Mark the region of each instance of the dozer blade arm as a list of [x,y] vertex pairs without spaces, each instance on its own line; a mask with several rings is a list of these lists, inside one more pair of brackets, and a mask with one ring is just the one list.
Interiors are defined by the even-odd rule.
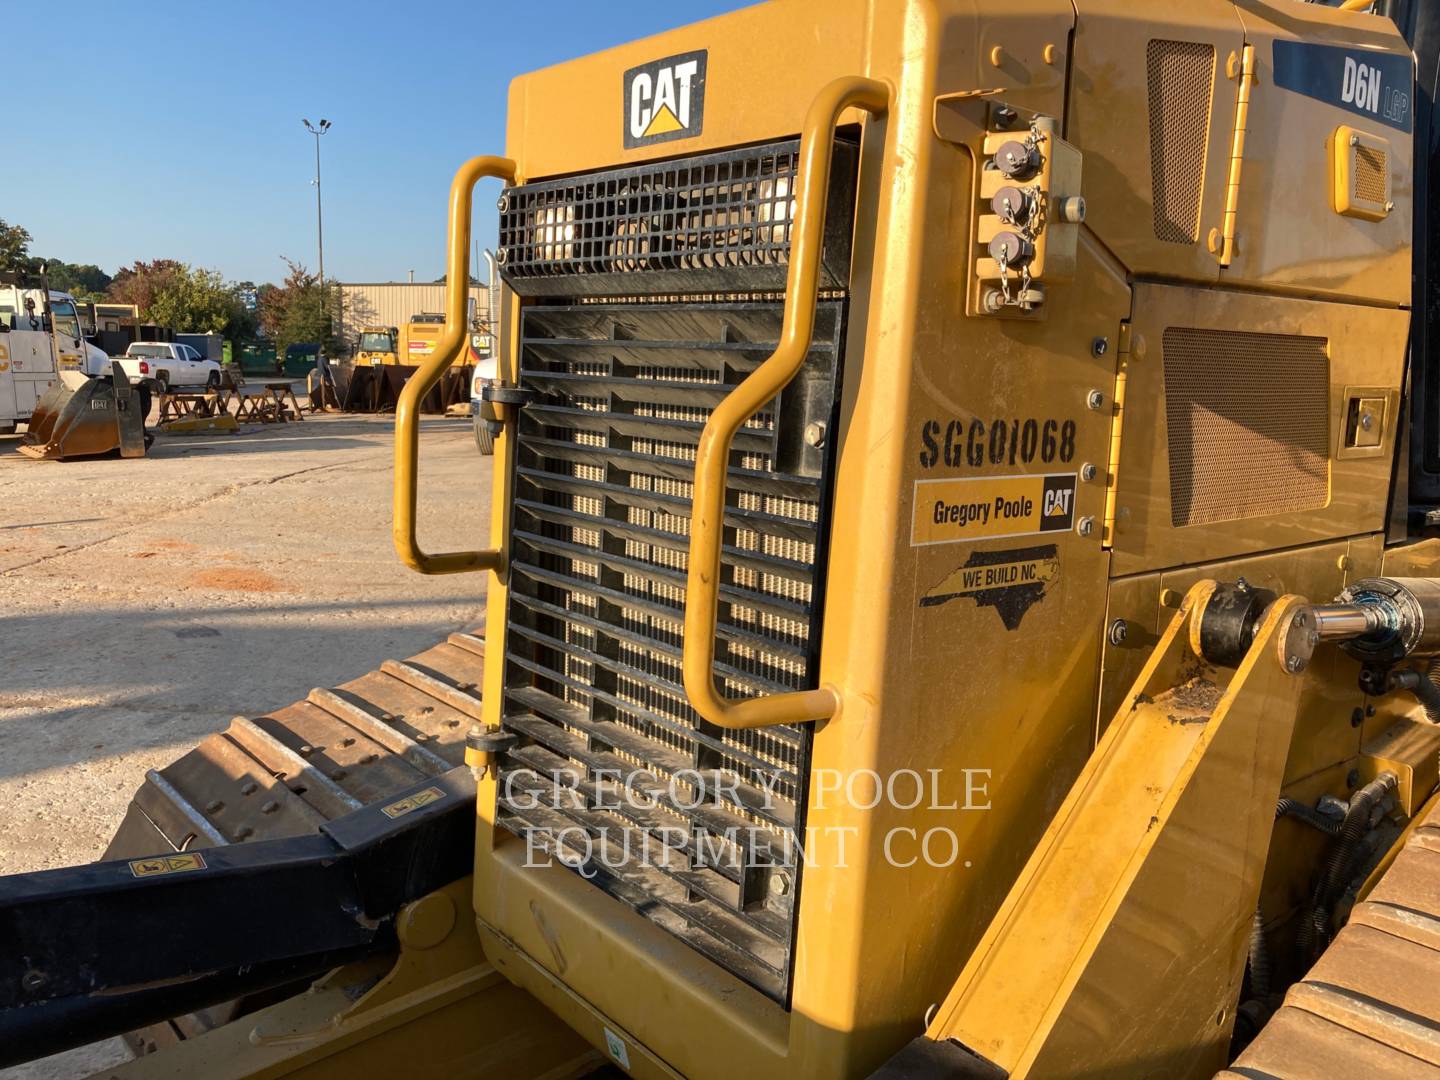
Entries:
[[467,875],[473,861],[475,782],[469,769],[461,766],[324,825],[315,834],[17,875],[0,879],[0,1038],[0,1067],[106,1037],[255,991],[313,976],[358,957],[395,947],[394,915],[403,905]]
[[900,1055],[876,1076],[905,1076],[909,1061],[942,1055],[955,1076],[1209,1076],[1224,1064],[1283,771],[1312,640],[1303,640],[1297,657],[1293,635],[1312,639],[1309,605],[1295,596],[1271,603],[1235,671],[1207,663],[1199,654],[1201,622],[1216,583],[1203,581],[1192,588],[1130,693],[926,1032],[925,1041]]

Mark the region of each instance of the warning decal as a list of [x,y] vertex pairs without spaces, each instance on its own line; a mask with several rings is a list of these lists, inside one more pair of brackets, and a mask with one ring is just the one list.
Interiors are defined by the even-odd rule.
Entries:
[[912,547],[1068,530],[1073,526],[1076,475],[1072,474],[916,480],[911,535]]
[[198,853],[183,853],[166,856],[160,856],[130,861],[128,865],[135,878],[200,870],[206,869],[206,864],[202,855]]
[[393,819],[403,816],[419,808],[444,798],[444,793],[439,787],[430,787],[389,805],[384,807],[382,811],[385,815]]

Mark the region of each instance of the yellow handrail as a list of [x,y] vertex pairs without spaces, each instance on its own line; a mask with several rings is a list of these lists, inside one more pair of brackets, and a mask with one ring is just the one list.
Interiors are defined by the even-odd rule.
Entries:
[[740,701],[728,700],[717,693],[713,673],[727,469],[732,441],[742,424],[797,375],[809,350],[817,305],[824,222],[835,125],[846,108],[857,107],[876,115],[888,109],[891,90],[885,83],[861,77],[841,77],[824,86],[806,114],[801,137],[794,216],[781,335],[777,350],[723,399],[711,415],[701,435],[697,449],[689,545],[683,656],[684,685],[692,707],[707,721],[723,728],[742,729],[826,719],[835,715],[841,698],[831,686]]
[[495,177],[513,185],[517,165],[507,158],[480,155],[462,164],[451,185],[449,208],[446,311],[445,326],[433,352],[407,382],[396,406],[392,533],[394,545],[402,561],[421,574],[443,574],[493,570],[502,564],[503,548],[428,554],[419,547],[416,532],[420,402],[468,346],[467,320],[470,270],[469,258],[473,187],[482,178]]

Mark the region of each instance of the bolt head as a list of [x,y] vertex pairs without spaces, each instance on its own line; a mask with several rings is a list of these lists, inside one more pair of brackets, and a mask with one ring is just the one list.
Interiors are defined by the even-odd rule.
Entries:
[[1098,410],[1103,407],[1105,400],[1103,392],[1097,389],[1093,389],[1087,394],[1086,401],[1087,407],[1092,410]]
[[1090,482],[1094,480],[1098,474],[1098,470],[1095,464],[1087,462],[1082,465],[1080,471],[1080,478],[1086,482]]
[[1091,535],[1094,529],[1094,518],[1089,516],[1080,518],[1076,526],[1078,534],[1083,537],[1087,537]]
[[509,206],[509,200],[507,195],[501,195],[497,200],[497,209],[502,213],[507,211]]
[[1108,339],[1102,336],[1098,336],[1093,339],[1091,347],[1092,355],[1098,358],[1107,354],[1108,350]]
[[1128,637],[1128,625],[1124,619],[1116,619],[1111,624],[1108,631],[1108,639],[1110,644],[1116,646],[1122,645]]
[[1287,658],[1285,666],[1287,671],[1291,673],[1299,673],[1304,667],[1304,663],[1299,656],[1292,655]]
[[826,426],[824,422],[818,421],[813,421],[806,425],[804,432],[804,440],[806,444],[814,448],[824,447],[826,433]]
[[789,881],[787,876],[782,873],[777,873],[770,878],[769,886],[771,893],[777,896],[783,896],[789,891]]

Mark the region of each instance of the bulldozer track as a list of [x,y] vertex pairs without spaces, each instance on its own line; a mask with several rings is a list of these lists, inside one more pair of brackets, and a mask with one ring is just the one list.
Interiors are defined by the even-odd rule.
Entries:
[[[315,688],[302,700],[269,712],[234,718],[225,730],[208,736],[166,768],[148,771],[103,859],[127,859],[312,834],[327,823],[464,764],[465,734],[479,720],[485,644],[479,632],[453,633],[443,642],[402,661],[386,660],[379,668],[334,688]],[[124,1037],[133,1051],[142,1055],[211,1030],[271,999],[263,997],[231,1001],[132,1032]]]
[[169,766],[148,772],[104,858],[128,858],[308,834],[320,826],[463,763],[465,732],[481,718],[479,687],[483,681],[484,639],[477,633],[461,633],[404,661],[387,660],[377,669],[334,688],[316,688],[303,700],[269,712],[234,718],[227,729],[209,736]]

